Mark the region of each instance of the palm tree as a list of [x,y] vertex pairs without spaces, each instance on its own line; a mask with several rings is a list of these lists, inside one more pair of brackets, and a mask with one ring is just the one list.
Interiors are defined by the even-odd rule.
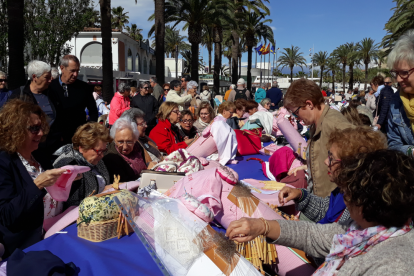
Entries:
[[353,89],[354,81],[354,66],[360,64],[361,59],[358,52],[359,43],[355,44],[352,42],[346,44],[349,49],[348,63],[349,69],[349,88],[352,89]]
[[284,48],[282,53],[278,60],[279,65],[282,65],[282,68],[279,70],[283,70],[284,67],[289,67],[291,72],[290,74],[291,82],[293,82],[293,69],[295,66],[299,66],[303,71],[303,66],[307,67],[306,66],[306,60],[303,56],[302,52],[299,53],[300,49],[299,47],[295,46],[292,45],[291,48]]
[[143,39],[143,37],[141,33],[143,30],[144,29],[139,29],[136,24],[132,24],[130,28],[130,26],[126,26],[126,30],[129,36],[133,39],[137,41],[139,41]]
[[306,74],[302,71],[300,71],[296,73],[295,76],[297,78],[302,78],[306,77]]
[[197,71],[202,68],[203,68],[203,65],[200,59],[193,59],[192,51],[182,51],[184,52],[180,52],[184,60],[184,73],[191,73],[192,71],[193,61],[195,60]]
[[88,20],[88,24],[87,27],[96,28],[98,28],[100,25],[100,20],[101,22],[99,11],[94,9],[93,7],[89,7],[86,9],[86,13],[88,13],[91,15]]
[[332,76],[331,81],[332,79],[332,87],[334,93],[335,91],[335,80],[336,72],[340,70],[339,65],[339,60],[336,58],[332,56],[332,53],[331,55],[328,59],[327,64],[327,72],[331,71]]
[[[364,78],[365,80],[365,76],[361,69],[357,67],[354,71],[354,76],[353,76],[355,81],[361,82]],[[365,88],[364,89],[365,91]]]
[[9,89],[14,89],[20,86],[25,84],[24,57],[24,26],[25,22],[24,17],[24,0],[17,0],[13,1],[7,1],[8,30],[8,39],[9,61],[9,65],[8,70],[9,76],[8,81]]
[[125,12],[124,14],[124,8],[120,6],[117,7],[113,8],[112,9],[112,20],[113,28],[118,30],[123,31],[125,25],[129,23],[129,17],[127,14],[130,12]]
[[102,45],[102,67],[103,79],[102,83],[103,93],[103,97],[106,102],[110,102],[112,98],[114,93],[113,88],[113,71],[112,48],[112,37],[111,14],[111,0],[100,0],[101,27]]
[[379,57],[378,52],[378,45],[377,43],[376,45],[374,40],[370,38],[364,38],[358,45],[357,49],[359,53],[359,55],[365,65],[365,79],[364,90],[368,89],[367,88],[368,76],[368,67],[369,63],[373,60],[375,60]]
[[271,28],[264,23],[270,23],[273,21],[270,19],[262,20],[267,16],[263,13],[257,14],[259,13],[251,12],[249,13],[245,13],[246,17],[244,21],[244,26],[241,27],[242,31],[242,36],[245,41],[245,45],[247,46],[248,57],[247,76],[247,89],[251,90],[252,79],[251,75],[252,61],[252,52],[253,47],[259,40],[263,39],[271,41],[274,44],[273,32]]
[[338,59],[343,66],[342,71],[342,80],[343,84],[342,89],[345,90],[345,77],[346,65],[347,65],[350,52],[350,51],[349,47],[345,44],[338,46],[333,52],[332,56]]
[[209,70],[211,73],[212,67],[212,60],[213,42],[213,38],[212,29],[210,25],[204,25],[203,28],[202,32],[202,36],[201,45],[202,45],[206,47],[208,52],[208,62]]
[[328,61],[328,53],[325,51],[319,51],[319,52],[314,54],[312,58],[312,62],[318,66],[319,66],[322,73],[320,75],[320,88],[322,88],[322,77],[324,70],[327,65]]

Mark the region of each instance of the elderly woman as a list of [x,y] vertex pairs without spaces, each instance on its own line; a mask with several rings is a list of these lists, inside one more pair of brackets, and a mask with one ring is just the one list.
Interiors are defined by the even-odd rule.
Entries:
[[228,102],[224,102],[218,106],[218,114],[215,119],[215,121],[217,120],[221,120],[225,121],[230,118],[232,117],[235,112],[236,108],[233,102],[230,102],[226,101]]
[[259,107],[259,104],[256,102],[252,100],[248,100],[250,101],[247,101],[245,110],[250,116],[257,112]]
[[0,71],[0,106],[1,108],[8,99],[12,92],[7,89],[7,76],[4,72]]
[[114,179],[114,175],[120,176],[120,182],[125,182],[137,180],[139,178],[141,171],[147,168],[142,155],[141,147],[137,142],[139,135],[136,123],[131,121],[126,118],[119,118],[111,128],[110,134],[113,141],[109,144],[107,154],[103,157],[103,161],[109,173],[110,183],[113,183]]
[[[414,234],[412,220],[414,213],[414,198],[412,192],[414,188],[414,160],[397,151],[387,150],[381,150],[359,155],[355,158],[340,160],[341,171],[334,179],[343,194],[344,202],[353,220],[347,226],[334,223],[322,225],[308,222],[280,220],[269,221],[258,219],[243,218],[230,224],[226,233],[228,237],[239,242],[246,242],[262,234],[266,236],[273,243],[302,250],[310,256],[318,258],[325,258],[325,263],[312,275],[408,275],[412,273],[414,247]],[[383,258],[385,253],[393,258]]]
[[149,136],[157,145],[160,151],[169,154],[181,148],[186,148],[194,139],[187,139],[183,140],[180,135],[178,128],[176,125],[180,121],[181,117],[181,113],[179,110],[178,104],[173,102],[164,102],[160,107],[157,115],[158,123],[152,130]]
[[198,85],[196,81],[189,81],[187,84],[187,94],[194,95],[190,103],[190,109],[195,115],[195,110],[198,108],[202,101],[202,99],[198,93],[197,95],[197,89]]
[[388,128],[387,133],[389,145],[391,149],[399,150],[409,156],[414,157],[414,100],[414,76],[412,68],[414,67],[414,59],[413,54],[414,50],[414,30],[410,30],[398,40],[387,59],[388,64],[388,68],[393,68],[390,72],[394,80],[398,82],[400,88],[398,92],[393,95],[387,120],[388,120]]
[[[331,135],[327,145],[329,152],[328,157],[324,162],[328,170],[328,176],[330,181],[334,183],[336,177],[339,173],[341,169],[340,162],[334,160],[341,160],[356,156],[361,153],[371,152],[387,148],[387,141],[385,135],[366,126],[361,126],[351,129],[335,130]],[[318,222],[323,224],[337,221],[340,223],[346,223],[349,217],[349,212],[345,207],[339,188],[334,189],[330,196],[324,197],[319,197],[313,194],[308,193],[307,189],[297,189],[286,186],[279,192],[279,202],[283,205],[291,200],[295,200],[296,208],[299,211],[311,221]],[[297,168],[289,172],[289,175],[296,174]]]
[[192,139],[193,138],[198,134],[197,130],[198,129],[193,126],[194,120],[193,114],[188,110],[186,110],[181,112],[181,119],[179,124],[177,125],[179,129],[180,135],[181,135],[183,139],[188,138]]
[[373,114],[376,109],[376,98],[374,94],[375,92],[372,88],[371,86],[369,89],[369,93],[365,95],[366,102],[366,106],[370,109]]
[[196,112],[196,116],[199,119],[195,121],[194,126],[197,130],[198,132],[202,132],[213,120],[215,116],[215,113],[210,103],[206,101],[202,101],[200,105]]
[[101,124],[93,122],[89,122],[79,127],[72,138],[72,144],[65,145],[56,152],[55,155],[59,156],[56,160],[53,165],[56,169],[68,165],[73,165],[88,166],[91,170],[83,174],[82,179],[73,182],[68,200],[64,204],[64,209],[65,209],[71,206],[77,206],[85,197],[103,192],[105,190],[111,188],[109,173],[102,159],[107,151],[108,151],[107,146],[112,140],[107,129]]
[[47,192],[44,188],[52,186],[65,170],[61,169],[43,170],[41,165],[32,157],[32,152],[37,149],[40,142],[47,135],[49,128],[46,115],[38,105],[18,100],[11,100],[2,107],[0,114],[0,156],[0,241],[5,247],[5,253],[3,258],[7,257],[17,248],[24,249],[38,242],[43,239],[43,232],[44,208],[43,199]]
[[336,187],[335,183],[330,182],[324,162],[328,156],[328,151],[326,148],[329,138],[334,129],[343,129],[353,127],[342,114],[337,111],[332,109],[324,103],[324,98],[321,93],[320,89],[313,81],[305,79],[300,79],[293,82],[286,93],[284,103],[284,107],[292,113],[294,117],[299,117],[306,125],[310,126],[310,138],[308,141],[307,153],[306,153],[308,177],[308,191],[318,196],[325,197],[329,195]]
[[131,122],[135,122],[139,133],[139,137],[137,142],[141,147],[141,151],[148,169],[153,168],[151,167],[163,160],[162,154],[159,150],[155,142],[147,136],[146,137],[145,132],[147,125],[144,119],[145,115],[142,110],[136,108],[132,108],[126,112],[120,117],[127,119]]
[[264,98],[260,103],[261,106],[268,111],[270,110],[271,104],[271,99],[267,98]]
[[124,112],[130,108],[130,101],[129,97],[130,91],[130,86],[124,83],[122,83],[118,85],[118,89],[119,91],[115,93],[114,97],[112,98],[110,106],[109,119],[109,125],[112,126],[112,125],[122,114]]

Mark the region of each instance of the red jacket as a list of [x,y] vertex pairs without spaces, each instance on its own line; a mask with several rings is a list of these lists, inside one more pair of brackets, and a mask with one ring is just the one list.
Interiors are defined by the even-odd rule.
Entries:
[[130,101],[129,97],[124,97],[119,93],[117,91],[111,101],[110,105],[109,120],[109,125],[113,125],[118,118],[122,115],[124,111],[128,110],[130,107]]
[[178,142],[177,144],[175,136],[171,128],[171,124],[168,120],[162,121],[164,120],[158,120],[158,124],[151,130],[149,137],[150,138],[157,144],[159,150],[168,154],[169,154],[181,148],[186,148],[187,144],[184,142]]

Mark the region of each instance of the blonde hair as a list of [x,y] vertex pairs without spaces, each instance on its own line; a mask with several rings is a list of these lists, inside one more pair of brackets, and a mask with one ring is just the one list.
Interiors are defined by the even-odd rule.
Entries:
[[236,107],[234,103],[232,102],[224,101],[226,102],[221,103],[218,108],[218,113],[221,114],[222,114],[224,110],[229,111],[232,109],[236,110]]
[[86,150],[92,149],[99,141],[109,143],[113,140],[110,136],[109,131],[106,127],[98,123],[94,122],[89,122],[77,128],[72,140],[74,150],[79,150],[79,147]]
[[156,118],[160,120],[164,120],[168,119],[169,115],[170,115],[174,108],[178,108],[178,104],[174,102],[165,102],[160,105],[158,113],[156,117]]

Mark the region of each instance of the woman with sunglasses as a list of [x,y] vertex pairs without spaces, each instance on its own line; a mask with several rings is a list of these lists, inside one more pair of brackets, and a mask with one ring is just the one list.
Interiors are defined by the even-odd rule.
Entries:
[[387,132],[389,147],[392,149],[398,150],[413,158],[414,154],[414,73],[414,60],[413,56],[414,42],[414,30],[410,30],[398,40],[393,49],[387,58],[388,68],[393,68],[390,72],[394,80],[398,82],[399,86],[399,92],[395,93],[392,98],[388,115],[388,127]]
[[181,148],[186,148],[194,139],[183,139],[179,133],[179,128],[175,125],[180,122],[181,117],[181,113],[179,110],[178,104],[173,102],[164,102],[160,107],[157,115],[158,123],[151,131],[149,137],[157,144],[159,151],[169,154]]
[[5,104],[12,93],[12,91],[9,91],[7,87],[7,76],[5,72],[0,71],[0,108]]
[[147,124],[146,134],[147,136],[154,127],[155,127],[156,123],[156,116],[158,111],[159,105],[157,100],[151,95],[150,91],[151,87],[150,82],[140,82],[139,86],[140,92],[132,99],[131,103],[131,107],[139,108],[141,110],[145,113],[145,120]]
[[72,138],[72,144],[65,145],[54,153],[58,157],[52,165],[56,168],[60,168],[67,165],[73,165],[88,166],[91,170],[84,173],[82,178],[73,182],[68,200],[64,204],[64,210],[71,206],[78,206],[82,200],[90,195],[94,195],[102,192],[112,187],[108,171],[102,159],[108,150],[107,147],[112,140],[106,127],[96,122],[89,122],[79,127]]
[[[329,180],[334,183],[336,176],[340,173],[341,165],[340,167],[341,160],[356,156],[361,153],[371,152],[387,148],[387,141],[385,135],[380,132],[374,130],[370,127],[362,126],[350,129],[335,130],[331,135],[327,145],[328,151],[328,157],[325,161],[325,166],[327,167]],[[327,223],[331,223],[336,221],[340,223],[346,222],[349,218],[349,212],[345,208],[343,201],[343,197],[338,188],[335,188],[329,196],[325,197],[319,197],[313,194],[308,193],[307,189],[298,189],[285,186],[278,194],[280,207],[294,199],[296,208],[299,211],[311,221],[323,224]]]
[[136,123],[132,122],[126,118],[120,117],[111,128],[110,133],[111,137],[113,140],[108,147],[108,151],[104,157],[103,161],[108,170],[110,179],[110,183],[114,183],[114,175],[120,176],[120,182],[134,181],[138,179],[142,170],[147,168],[142,155],[142,151],[140,146],[137,142],[139,135]]
[[161,105],[164,101],[165,103],[166,99],[167,95],[170,90],[170,85],[169,83],[165,83],[163,86],[163,92],[160,96],[158,100],[159,105]]
[[185,110],[181,112],[181,119],[179,124],[177,125],[179,129],[180,135],[182,136],[183,140],[186,138],[190,138],[190,139],[194,138],[197,134],[197,129],[193,126],[194,120],[194,118],[192,112],[188,110]]
[[303,121],[305,125],[310,126],[310,137],[308,141],[307,154],[306,152],[308,179],[308,191],[318,196],[325,197],[329,195],[337,186],[329,180],[327,168],[324,163],[329,154],[326,148],[331,133],[336,129],[340,129],[352,128],[353,126],[341,113],[331,108],[324,103],[324,98],[318,85],[313,81],[305,79],[300,79],[293,82],[286,93],[284,101],[284,107],[291,112],[294,117],[299,118]]
[[35,160],[32,154],[38,147],[40,142],[44,140],[49,131],[49,126],[46,115],[38,105],[15,99],[7,102],[0,111],[0,156],[0,242],[5,246],[5,252],[2,258],[6,258],[17,248],[24,249],[38,242],[43,239],[43,223],[46,211],[43,200],[47,193],[45,188],[53,185],[65,170],[61,169],[43,170],[42,166]]

